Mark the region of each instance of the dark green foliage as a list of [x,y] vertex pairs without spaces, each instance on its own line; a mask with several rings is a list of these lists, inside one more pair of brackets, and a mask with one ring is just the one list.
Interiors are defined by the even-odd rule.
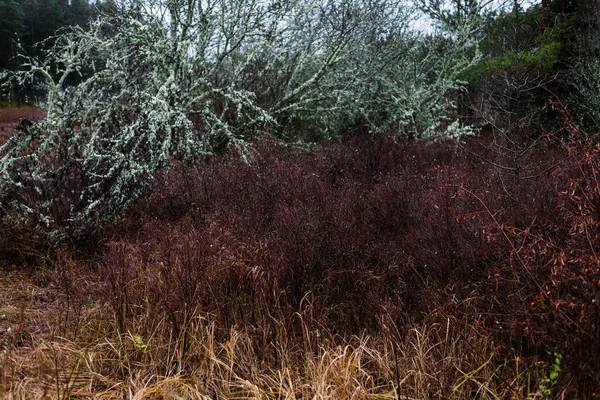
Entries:
[[[31,55],[38,55],[40,48],[35,45],[54,35],[59,28],[74,25],[86,27],[91,19],[98,14],[99,10],[109,10],[111,2],[97,2],[93,5],[87,0],[73,0],[69,1],[49,0],[1,0],[0,5],[0,68],[14,69],[18,66],[11,63],[12,51],[10,47],[10,34],[14,41],[22,44],[24,50]],[[23,50],[14,47],[14,55]]]
[[26,28],[25,23],[25,14],[22,5],[16,0],[0,0],[0,70],[3,68],[14,68],[16,65],[12,58],[18,54],[18,43],[22,34]]

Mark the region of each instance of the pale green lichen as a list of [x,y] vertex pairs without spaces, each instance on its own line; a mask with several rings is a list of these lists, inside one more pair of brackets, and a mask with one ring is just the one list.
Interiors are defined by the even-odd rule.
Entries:
[[20,71],[6,76],[11,84],[32,84],[43,90],[47,118],[0,147],[0,206],[6,214],[27,212],[59,236],[90,227],[111,215],[117,215],[146,192],[155,175],[174,159],[189,160],[230,145],[241,150],[256,132],[268,132],[293,141],[339,135],[351,120],[362,117],[372,133],[394,130],[399,134],[414,137],[460,136],[471,131],[448,117],[453,105],[447,94],[462,87],[458,76],[479,59],[474,32],[478,26],[468,20],[443,35],[423,36],[408,29],[413,11],[400,2],[377,0],[366,5],[361,1],[294,0],[285,2],[226,0],[207,0],[199,3],[192,1],[173,9],[174,3],[157,2],[149,9],[97,18],[87,30],[75,27],[61,31],[43,59],[25,58]]

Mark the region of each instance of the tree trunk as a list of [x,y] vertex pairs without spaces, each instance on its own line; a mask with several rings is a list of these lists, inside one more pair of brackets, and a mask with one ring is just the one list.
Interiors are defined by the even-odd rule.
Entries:
[[548,4],[548,0],[542,0],[541,6],[542,8],[541,13],[542,11],[542,31],[545,32],[547,27],[547,16]]
[[179,15],[179,8],[178,10],[179,5],[177,0],[169,0],[168,7],[170,15],[171,20],[170,21],[170,35],[174,50],[177,44],[178,40],[177,35],[178,37]]

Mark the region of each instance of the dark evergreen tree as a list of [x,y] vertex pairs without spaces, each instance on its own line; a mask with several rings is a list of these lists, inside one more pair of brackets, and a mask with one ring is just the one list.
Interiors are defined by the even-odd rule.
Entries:
[[71,0],[71,3],[68,9],[67,16],[67,21],[68,25],[78,25],[85,28],[88,24],[93,12],[88,0]]
[[46,23],[40,20],[39,0],[24,0],[22,1],[24,13],[24,23],[26,27],[23,33],[22,42],[28,52],[32,51],[36,43],[42,39],[42,29],[46,29],[42,26]]
[[21,2],[14,0],[0,0],[0,68],[14,68],[12,59],[17,52],[17,44],[21,36],[25,30],[24,18],[24,14]]
[[93,6],[92,9],[93,16],[98,16],[96,15],[102,14],[115,15],[118,11],[118,9],[114,1],[106,0],[108,1],[96,1]]

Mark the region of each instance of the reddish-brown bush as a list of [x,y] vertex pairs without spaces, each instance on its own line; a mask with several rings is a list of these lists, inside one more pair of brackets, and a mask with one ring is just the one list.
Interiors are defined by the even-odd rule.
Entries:
[[[373,140],[357,138],[346,144],[335,143],[321,146],[310,154],[299,154],[268,141],[260,142],[247,165],[233,155],[211,160],[206,164],[192,167],[177,164],[157,185],[153,195],[138,206],[132,214],[146,222],[138,237],[171,236],[167,228],[157,229],[157,225],[176,227],[184,223],[202,232],[216,227],[240,243],[266,243],[266,266],[277,279],[279,290],[288,290],[290,303],[297,305],[307,292],[321,291],[330,305],[343,303],[349,298],[356,298],[352,305],[356,313],[365,302],[365,313],[379,302],[368,300],[388,292],[398,294],[397,286],[408,292],[419,291],[419,287],[406,287],[407,282],[435,282],[442,285],[454,282],[474,282],[485,278],[508,250],[507,245],[489,240],[487,235],[507,225],[524,227],[534,221],[542,226],[555,217],[554,209],[558,203],[557,182],[550,174],[534,181],[511,185],[493,166],[484,164],[449,145],[394,143],[390,139]],[[499,225],[495,227],[486,215],[485,207],[491,210]]]
[[[568,369],[562,379],[580,382],[572,393],[593,393],[598,370],[597,357],[589,350],[598,351],[598,260],[595,254],[598,237],[598,149],[547,144],[546,152],[530,154],[525,161],[536,168],[561,159],[554,169],[542,169],[535,179],[521,180],[451,143],[396,142],[389,138],[356,137],[345,143],[322,144],[306,154],[263,139],[244,162],[234,155],[215,157],[195,166],[178,164],[157,181],[152,195],[103,232],[108,244],[101,263],[120,332],[127,332],[129,323],[146,326],[145,335],[152,335],[152,320],[169,320],[172,334],[184,342],[194,314],[199,308],[215,318],[219,334],[226,335],[233,326],[251,330],[266,343],[282,339],[279,332],[295,332],[302,341],[302,325],[322,326],[334,333],[377,332],[385,328],[382,321],[392,321],[399,330],[431,313],[447,313],[449,320],[471,321],[481,329],[488,329],[510,354],[543,358],[555,351],[563,354]],[[277,360],[278,354],[263,351],[270,346],[256,346],[257,358]],[[478,144],[466,143],[466,150],[482,152]],[[306,305],[310,303],[310,319],[305,315]]]
[[[486,289],[496,297],[507,296],[505,301],[492,308],[499,316],[501,308],[506,310],[504,322],[515,340],[524,346],[543,355],[555,352],[566,355],[567,371],[573,381],[578,382],[574,386],[588,390],[592,397],[600,395],[598,388],[600,365],[600,260],[598,256],[600,229],[598,218],[600,214],[600,182],[598,178],[600,171],[600,152],[598,146],[579,139],[568,146],[571,170],[558,172],[569,173],[568,185],[562,185],[556,196],[557,203],[553,210],[546,207],[544,215],[554,214],[542,221],[539,211],[528,227],[503,226],[493,239],[511,244],[493,276],[486,284]],[[560,179],[559,173],[553,175],[553,179]]]

